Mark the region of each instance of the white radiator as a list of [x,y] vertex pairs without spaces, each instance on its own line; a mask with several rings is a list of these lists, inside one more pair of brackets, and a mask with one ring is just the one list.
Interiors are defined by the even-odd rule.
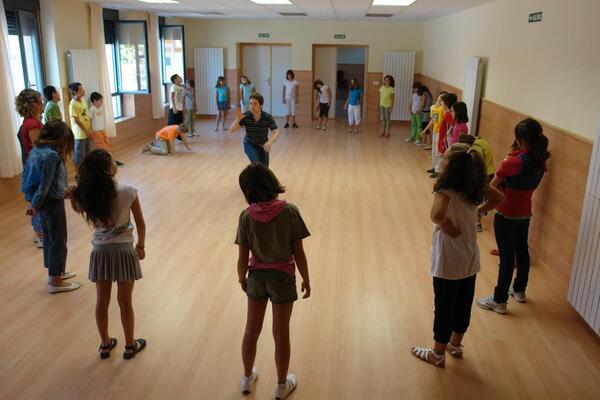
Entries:
[[[397,51],[386,51],[384,54],[383,75],[392,75],[395,81],[395,97],[394,106],[391,115],[391,120],[401,120],[406,121],[410,120],[409,107],[412,101],[412,87],[414,79],[415,52]],[[383,77],[381,83],[383,86]]]
[[600,334],[600,228],[600,126],[599,126],[592,152],[584,203],[580,225],[576,251],[568,295],[568,299],[571,304],[599,336]]
[[468,112],[469,123],[468,124],[470,134],[475,135],[476,133],[477,121],[478,117],[482,83],[483,65],[481,58],[477,57],[472,57],[467,60],[465,68],[465,75],[462,96],[462,101],[466,103]]
[[[93,91],[100,92],[99,72],[97,66],[97,59],[95,50],[91,49],[71,49],[67,51],[67,61],[69,76],[69,84],[73,82],[80,82],[83,86],[86,92],[86,99]],[[111,94],[101,93],[104,97],[109,97]]]
[[[206,115],[217,115],[217,108],[215,98],[216,91],[215,88],[218,76],[224,76],[224,48],[194,48],[196,96],[196,113]],[[228,82],[232,94],[237,89],[236,82]]]

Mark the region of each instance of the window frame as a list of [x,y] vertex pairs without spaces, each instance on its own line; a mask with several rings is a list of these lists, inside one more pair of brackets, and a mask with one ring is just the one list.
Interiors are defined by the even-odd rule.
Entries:
[[[115,92],[110,92],[111,100],[116,97],[118,98],[117,100],[120,104],[120,106],[117,113],[117,109],[113,109],[113,119],[115,120],[123,118],[123,97],[119,87],[119,82],[120,64],[118,61],[118,54],[115,35],[116,31],[115,24],[115,20],[104,19],[105,39],[105,45],[109,44],[112,45],[112,70],[108,73],[112,73],[115,83]],[[109,28],[111,36],[112,41],[107,40],[107,33],[106,35],[107,28]]]
[[182,38],[182,46],[183,68],[182,79],[185,79],[186,71],[185,46],[185,29],[184,25],[178,24],[164,24],[159,26],[160,58],[161,56],[161,80],[163,85],[172,84],[167,78],[165,74],[165,66],[164,45],[163,42],[163,28],[181,28]]

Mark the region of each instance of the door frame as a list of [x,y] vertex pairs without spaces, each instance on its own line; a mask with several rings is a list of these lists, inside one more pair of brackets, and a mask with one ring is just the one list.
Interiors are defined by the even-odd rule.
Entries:
[[[270,47],[272,53],[272,47],[277,46],[283,46],[292,47],[292,43],[266,42],[237,42],[236,47],[237,62],[236,87],[237,91],[239,87],[240,76],[244,74],[244,68],[243,51],[244,47],[251,47],[266,46]],[[274,96],[273,96],[272,73],[272,59],[269,65],[269,74],[271,85],[271,91],[270,95],[271,99],[271,109]]]
[[[312,83],[316,79],[315,74],[315,60],[316,48],[348,48],[365,48],[365,66],[363,92],[363,102],[361,112],[362,110],[362,120],[366,120],[367,116],[368,93],[367,95],[368,76],[369,45],[359,44],[317,44],[313,43],[312,48],[312,68],[311,95],[311,110],[315,111],[315,98],[314,93],[312,89]],[[310,116],[314,115],[312,111]]]

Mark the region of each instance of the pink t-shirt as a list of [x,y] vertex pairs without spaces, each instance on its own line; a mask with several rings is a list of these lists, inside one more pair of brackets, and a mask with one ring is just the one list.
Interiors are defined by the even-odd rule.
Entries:
[[468,134],[468,127],[466,123],[462,122],[455,122],[455,124],[452,130],[452,133],[449,139],[449,144],[450,146],[458,142],[459,137],[464,134]]

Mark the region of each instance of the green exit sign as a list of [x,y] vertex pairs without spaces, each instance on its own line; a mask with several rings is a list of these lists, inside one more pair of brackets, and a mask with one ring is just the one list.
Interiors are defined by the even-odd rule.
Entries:
[[334,34],[334,39],[346,39],[346,35],[344,34]]
[[542,12],[540,11],[541,12],[530,13],[529,15],[529,19],[528,21],[529,23],[540,22],[542,21]]
[[270,34],[268,33],[258,33],[258,38],[270,38]]

